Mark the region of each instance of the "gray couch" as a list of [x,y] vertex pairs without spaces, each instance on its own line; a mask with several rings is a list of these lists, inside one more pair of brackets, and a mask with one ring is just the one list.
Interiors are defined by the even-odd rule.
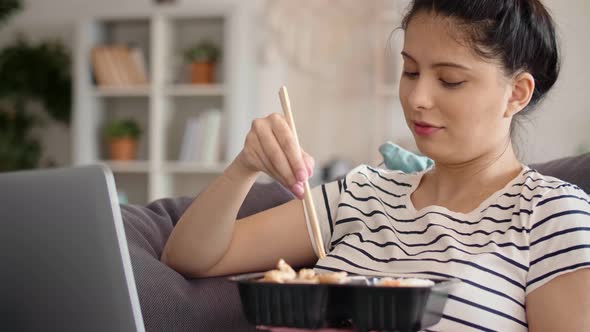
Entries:
[[[191,197],[159,200],[145,206],[121,205],[127,238],[145,324],[147,331],[257,331],[245,319],[241,311],[239,296],[235,285],[223,278],[215,278],[188,280],[159,261],[165,242],[176,222],[192,201]],[[554,176],[577,185],[590,193],[590,153],[581,156],[562,159],[531,166],[544,174]],[[239,218],[276,206],[293,198],[291,194],[277,184],[256,184],[249,193],[239,212]]]

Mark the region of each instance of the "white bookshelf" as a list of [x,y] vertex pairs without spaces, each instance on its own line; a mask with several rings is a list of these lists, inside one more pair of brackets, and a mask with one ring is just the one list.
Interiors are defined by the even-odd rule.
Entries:
[[[73,135],[73,158],[76,165],[104,163],[113,170],[118,189],[127,195],[130,203],[143,204],[160,198],[185,195],[194,196],[224,170],[226,166],[239,152],[253,114],[251,96],[255,94],[252,83],[252,70],[253,47],[244,41],[251,37],[250,24],[240,6],[210,6],[189,9],[185,7],[155,8],[139,13],[112,14],[82,19],[78,24],[75,52],[75,84],[74,93],[75,105]],[[115,87],[99,87],[94,83],[90,55],[92,47],[110,43],[131,43],[140,48],[146,58],[150,84],[143,86]],[[180,162],[178,158],[187,118],[212,108],[221,111],[222,118],[220,157],[212,163]],[[191,85],[183,70],[182,50],[203,38],[211,39],[222,47],[222,57],[217,66],[215,85]],[[139,144],[137,160],[126,162],[109,161],[101,128],[109,121],[116,118],[132,118],[138,122],[143,132]]]
[[215,97],[215,96],[222,97],[225,95],[225,90],[224,85],[220,84],[203,85],[185,84],[178,84],[167,87],[166,92],[167,96],[175,96],[179,97],[183,96],[188,97],[206,96]]
[[131,87],[95,87],[94,92],[94,96],[97,97],[149,97],[151,90],[151,86],[135,86]]
[[178,173],[191,174],[195,172],[205,174],[218,174],[223,172],[227,166],[227,163],[213,163],[185,162],[169,162],[165,164],[164,171],[168,173]]
[[113,172],[118,173],[137,173],[135,174],[145,173],[147,174],[150,170],[150,166],[149,162],[145,161],[131,161],[127,162],[103,160],[102,163],[109,167]]

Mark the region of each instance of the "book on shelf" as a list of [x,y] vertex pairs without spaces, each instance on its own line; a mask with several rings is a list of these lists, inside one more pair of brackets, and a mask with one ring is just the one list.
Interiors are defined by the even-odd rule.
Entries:
[[186,162],[199,162],[207,164],[212,164],[220,161],[221,145],[221,110],[211,109],[197,116],[189,118],[186,123],[180,150],[179,161]]
[[132,80],[132,76],[130,75],[130,71],[126,49],[125,47],[116,46],[112,46],[109,50],[113,56],[115,69],[119,76],[120,82],[123,86],[135,84]]
[[197,161],[199,156],[199,151],[197,151],[199,147],[199,143],[200,137],[199,133],[201,129],[201,120],[197,117],[190,117],[186,123],[180,153],[179,160],[185,162]]
[[144,55],[140,48],[117,45],[108,45],[106,46],[99,46],[92,49],[91,54],[91,61],[95,79],[99,86],[115,86],[119,87],[145,85],[148,83],[148,78]]
[[111,61],[110,56],[105,48],[101,47],[95,47],[91,53],[91,60],[95,78],[98,84],[103,85],[112,85],[117,84],[116,80],[115,73],[111,72],[113,68]]
[[138,47],[131,47],[130,50],[131,60],[134,65],[133,67],[135,71],[136,80],[143,84],[147,84],[149,80],[148,79],[148,73],[147,69],[146,60],[142,50]]
[[188,142],[192,141],[191,140],[190,138],[192,130],[192,124],[193,118],[190,118],[186,123],[184,132],[180,147],[178,160],[181,161],[187,161],[190,159],[189,156],[189,151],[190,145]]
[[210,164],[215,163],[219,161],[220,147],[221,115],[221,111],[217,110],[210,110],[203,114],[204,118],[204,128],[203,132],[204,138],[202,141],[202,151],[201,160],[203,163]]

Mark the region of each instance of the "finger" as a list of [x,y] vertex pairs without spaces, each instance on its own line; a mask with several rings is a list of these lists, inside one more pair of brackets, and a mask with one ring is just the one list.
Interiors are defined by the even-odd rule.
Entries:
[[305,191],[302,183],[298,183],[289,187],[287,180],[283,177],[276,171],[271,163],[262,151],[257,154],[262,162],[266,165],[265,168],[268,169],[267,174],[277,181],[284,187],[291,191],[293,195],[302,200]]
[[263,128],[255,133],[259,136],[258,137],[265,154],[277,171],[286,179],[289,186],[290,187],[294,186],[298,181],[295,176],[290,165],[284,150],[282,148],[273,132],[272,128]]
[[306,152],[302,149],[302,155],[308,172],[308,176],[310,177],[313,175],[313,171],[315,167],[315,161],[313,157],[312,157]]
[[295,139],[293,132],[282,115],[276,113],[270,116],[270,119],[273,125],[272,127],[273,133],[286,156],[295,178],[298,182],[303,182],[307,180],[308,176],[307,168],[301,155],[301,149]]
[[252,122],[252,127],[248,135],[250,145],[252,150],[255,155],[257,160],[262,163],[264,172],[283,185],[286,186],[285,179],[279,174],[277,172],[270,161],[264,153],[264,150],[261,143],[257,133],[263,130],[266,125],[264,119],[257,119]]
[[247,167],[249,167],[257,171],[267,172],[266,168],[258,156],[256,152],[257,149],[261,149],[258,146],[258,140],[256,136],[253,132],[249,132],[246,137],[244,147],[240,153],[243,157],[243,159]]
[[263,165],[266,173],[272,177],[277,181],[287,188],[290,189],[286,179],[276,170],[267,156],[264,152],[260,140],[256,134],[254,134],[252,140],[254,142],[255,148],[253,149],[258,159]]

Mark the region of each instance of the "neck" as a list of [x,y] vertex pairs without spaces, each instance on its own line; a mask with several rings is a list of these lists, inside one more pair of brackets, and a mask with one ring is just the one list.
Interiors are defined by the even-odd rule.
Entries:
[[425,175],[425,180],[430,183],[430,188],[437,198],[452,197],[459,197],[463,195],[476,195],[487,196],[502,188],[522,170],[522,166],[517,157],[509,140],[506,145],[497,150],[485,154],[471,160],[459,163],[447,163],[435,161],[435,166],[432,171]]

